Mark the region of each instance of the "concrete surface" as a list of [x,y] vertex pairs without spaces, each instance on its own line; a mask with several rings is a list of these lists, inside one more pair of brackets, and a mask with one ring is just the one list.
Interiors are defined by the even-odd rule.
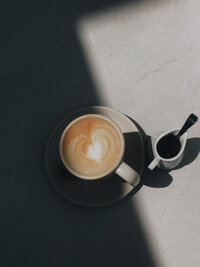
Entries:
[[176,169],[168,173],[157,170],[151,173],[145,172],[141,189],[135,195],[131,195],[115,205],[98,209],[83,208],[70,203],[61,197],[50,184],[44,166],[44,151],[48,136],[58,121],[68,113],[77,108],[97,104],[112,107],[128,115],[137,121],[148,136],[173,128],[181,127],[187,116],[192,112],[200,116],[200,0],[185,0],[91,1],[33,1],[5,2],[0,10],[2,22],[0,54],[1,85],[0,94],[0,145],[1,149],[0,188],[0,267],[15,266],[44,267],[109,266],[196,267],[200,266],[200,213],[199,209],[200,197],[200,122],[189,131],[189,138],[184,160]]
[[[98,12],[89,16],[83,16],[77,23],[79,36],[96,86],[102,102],[121,111],[135,119],[142,127],[147,135],[153,135],[161,131],[166,131],[177,127],[181,127],[188,115],[192,112],[200,116],[200,35],[200,4],[198,0],[188,1],[160,1],[138,1],[126,3],[113,8],[109,8],[103,12]],[[132,201],[137,203],[136,207],[143,228],[156,262],[159,266],[200,266],[200,260],[199,248],[200,244],[200,213],[199,208],[200,196],[199,192],[200,184],[200,122],[188,131],[189,140],[184,161],[177,169],[168,173],[155,171],[156,180],[163,179],[170,180],[170,184],[162,188],[156,188],[156,183],[152,186],[143,186]],[[146,179],[154,179],[154,174],[146,174]]]

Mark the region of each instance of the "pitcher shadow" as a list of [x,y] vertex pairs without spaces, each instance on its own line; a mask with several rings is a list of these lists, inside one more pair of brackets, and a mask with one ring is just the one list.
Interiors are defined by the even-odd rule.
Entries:
[[[153,159],[153,155],[151,143],[151,136],[147,135],[141,125],[136,121],[130,117],[127,117],[135,124],[139,130],[143,138],[145,150],[145,154],[146,156],[143,174],[141,178],[141,181],[138,187],[140,188],[144,185],[151,187],[160,188],[169,186],[172,183],[173,179],[169,172],[171,171],[164,170],[157,168],[156,169],[152,171],[148,170],[148,166]],[[135,193],[133,189],[132,195],[134,195],[137,191]]]
[[179,165],[175,168],[174,169],[176,170],[181,168],[192,163],[198,156],[200,151],[200,138],[194,137],[196,138],[191,138],[187,140],[187,141],[185,149],[185,153],[183,159]]

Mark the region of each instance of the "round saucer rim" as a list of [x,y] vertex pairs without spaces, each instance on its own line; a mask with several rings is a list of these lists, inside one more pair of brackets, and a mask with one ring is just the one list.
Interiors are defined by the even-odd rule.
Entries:
[[[75,118],[70,118],[77,115],[77,118],[82,113],[85,111],[89,111],[89,110],[94,108],[103,110],[105,109],[109,112],[116,112],[119,116],[121,115],[134,127],[134,130],[138,132],[139,134],[143,149],[143,166],[140,172],[139,173],[141,178],[144,170],[145,160],[145,152],[144,141],[142,135],[137,127],[133,121],[126,115],[119,111],[115,109],[109,107],[98,105],[93,105],[95,106],[90,106],[77,109],[67,115],[62,119],[58,122],[52,131],[48,139],[45,150],[45,166],[48,176],[49,180],[50,180],[52,185],[60,195],[69,201],[80,206],[88,207],[92,208],[99,207],[103,207],[108,206],[114,204],[123,199],[127,197],[135,188],[139,190],[138,188],[142,188],[140,184],[133,188],[130,187],[130,189],[126,191],[125,195],[122,197],[112,200],[114,201],[109,201],[105,203],[97,204],[91,204],[93,203],[88,204],[81,202],[79,202],[73,199],[68,197],[65,193],[62,192],[54,181],[51,177],[51,175],[47,166],[48,165],[47,160],[47,152],[51,138],[54,136],[56,129],[57,131],[65,120],[69,120],[68,124],[66,124],[65,128],[70,122],[70,121],[74,119]],[[96,110],[97,114],[101,114],[100,111]],[[84,115],[86,114],[88,113],[84,113]],[[87,181],[85,182],[89,182],[91,181]],[[114,119],[113,120],[117,123]]]

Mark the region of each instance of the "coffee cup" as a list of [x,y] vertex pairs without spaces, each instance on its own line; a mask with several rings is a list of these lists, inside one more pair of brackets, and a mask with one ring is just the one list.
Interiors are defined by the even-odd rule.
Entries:
[[186,144],[187,140],[187,132],[186,132],[181,136],[179,140],[176,140],[176,144],[173,140],[175,140],[173,136],[176,136],[180,129],[175,129],[168,131],[161,134],[157,137],[155,141],[152,142],[152,149],[154,157],[153,161],[149,164],[148,168],[149,170],[153,170],[156,166],[162,169],[172,169],[176,167],[181,161],[183,158]]
[[122,131],[118,125],[108,117],[97,114],[87,114],[77,118],[67,125],[61,135],[59,146],[60,156],[63,163],[66,169],[78,178],[86,180],[96,180],[105,179],[111,176],[115,173],[125,180],[127,182],[134,187],[140,182],[140,176],[134,169],[124,162],[125,142]]

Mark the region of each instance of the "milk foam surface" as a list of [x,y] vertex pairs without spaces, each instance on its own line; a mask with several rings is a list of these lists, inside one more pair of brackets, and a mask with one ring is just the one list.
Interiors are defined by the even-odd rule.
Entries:
[[100,160],[102,156],[102,144],[98,141],[97,141],[92,144],[88,146],[87,157],[93,160],[97,160],[95,161],[100,162]]
[[100,175],[108,171],[114,167],[119,160],[120,153],[121,149],[121,139],[119,134],[116,128],[108,121],[102,118],[91,115],[91,116],[81,119],[74,123],[68,130],[65,136],[64,143],[64,155],[68,165],[70,166],[70,168],[81,175],[85,175],[89,176]]

